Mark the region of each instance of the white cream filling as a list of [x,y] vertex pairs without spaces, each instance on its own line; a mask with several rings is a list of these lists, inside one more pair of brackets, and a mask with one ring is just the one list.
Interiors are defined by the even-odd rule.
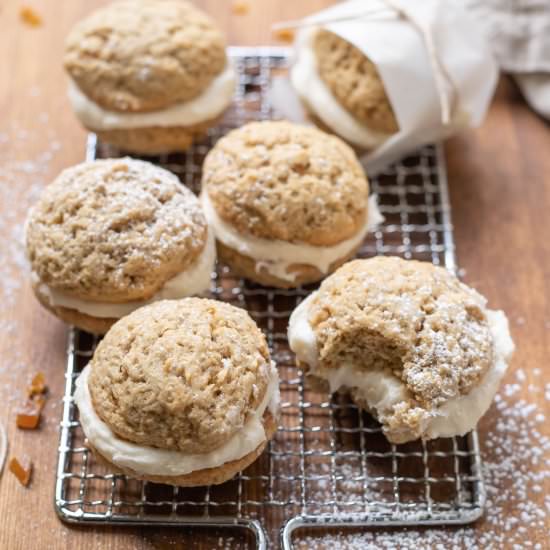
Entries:
[[188,454],[178,451],[143,446],[121,439],[102,421],[94,410],[88,386],[89,366],[84,369],[76,382],[74,397],[75,402],[78,407],[81,426],[90,444],[102,455],[115,465],[128,468],[139,474],[146,475],[176,476],[188,474],[192,472],[221,466],[225,463],[239,459],[251,452],[267,439],[262,420],[265,410],[269,410],[273,416],[277,417],[280,399],[278,371],[273,363],[269,371],[270,379],[264,398],[255,412],[250,414],[242,428],[238,431],[222,446],[208,453],[200,454]]
[[246,256],[253,258],[256,262],[256,271],[264,270],[280,279],[291,281],[296,280],[296,273],[289,272],[288,268],[295,264],[304,264],[316,267],[321,273],[326,274],[331,264],[344,257],[361,244],[368,232],[374,230],[384,219],[378,208],[376,196],[369,197],[367,219],[363,227],[351,238],[330,246],[315,246],[304,243],[294,243],[273,239],[265,239],[239,233],[218,215],[206,191],[202,191],[200,198],[205,216],[209,225],[213,229],[217,239],[226,246]]
[[338,102],[321,78],[318,72],[316,57],[311,43],[317,30],[312,30],[307,33],[297,51],[297,58],[290,71],[290,80],[300,97],[313,112],[320,119],[330,128],[349,142],[367,149],[375,148],[388,139],[392,134],[377,131],[369,128],[357,120],[345,109]]
[[31,273],[32,279],[39,284],[39,291],[48,301],[52,307],[60,306],[75,310],[94,317],[103,318],[120,318],[143,306],[159,300],[170,299],[178,299],[183,297],[202,294],[210,288],[211,277],[216,259],[215,239],[213,232],[209,227],[205,246],[193,264],[182,272],[167,281],[161,289],[148,300],[139,300],[120,303],[115,303],[84,300],[72,297],[43,283],[39,283],[38,276],[35,272]]
[[[375,411],[378,417],[382,417],[392,412],[393,407],[407,398],[406,387],[400,379],[388,372],[370,371],[358,368],[352,365],[344,365],[336,369],[319,369],[316,336],[308,320],[309,311],[307,306],[315,294],[314,292],[294,310],[289,321],[288,337],[290,346],[299,360],[308,364],[313,374],[328,381],[332,393],[343,387],[358,388],[360,396],[365,400],[371,410]],[[494,363],[477,385],[468,394],[451,399],[435,410],[423,429],[423,437],[429,439],[462,435],[472,430],[489,407],[508,365],[509,360],[514,350],[514,345],[510,335],[507,318],[502,311],[487,310],[486,312],[494,345]]]
[[228,62],[223,72],[216,76],[206,89],[198,96],[186,102],[180,102],[164,109],[149,112],[131,113],[111,111],[105,109],[88,98],[78,87],[74,81],[70,80],[68,93],[70,101],[77,116],[84,125],[97,131],[106,130],[143,128],[150,127],[166,127],[191,126],[215,118],[224,111],[231,102],[234,93],[236,80],[234,67]]
[[488,409],[503,377],[507,369],[509,360],[514,351],[515,347],[509,331],[508,320],[503,311],[497,310],[487,310],[486,314],[489,322],[489,326],[494,344],[494,362],[492,366],[485,374],[480,383],[467,394],[450,400],[437,409],[434,417],[429,423],[426,429],[426,438],[449,437],[456,435],[463,435],[476,427],[478,421]]

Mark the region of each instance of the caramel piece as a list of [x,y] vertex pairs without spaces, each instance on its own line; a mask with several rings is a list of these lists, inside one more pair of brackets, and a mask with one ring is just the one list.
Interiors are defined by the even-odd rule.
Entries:
[[46,401],[46,397],[42,394],[35,395],[25,403],[24,406],[18,409],[16,417],[16,424],[18,428],[27,429],[36,429],[39,423],[42,411]]
[[41,414],[40,411],[41,409],[33,402],[27,402],[23,408],[17,411],[16,420],[16,424],[18,428],[25,429],[36,429],[39,423]]
[[26,6],[22,6],[20,10],[20,16],[23,22],[29,25],[35,27],[41,26],[42,22],[42,18],[31,8]]
[[250,4],[245,0],[234,0],[233,4],[232,5],[232,10],[235,15],[244,15],[248,13],[250,9]]
[[294,41],[295,31],[289,28],[282,28],[278,29],[275,29],[273,32],[274,37],[278,40],[284,42],[290,43]]
[[23,429],[36,429],[40,421],[41,413],[46,401],[45,393],[47,389],[45,382],[45,377],[43,373],[39,371],[32,379],[31,384],[27,389],[27,393],[29,398],[25,404],[17,411],[16,420],[17,427]]
[[32,463],[28,457],[24,457],[23,464],[15,457],[10,460],[9,465],[9,469],[16,477],[21,484],[26,487],[29,485],[30,480],[33,468]]
[[45,377],[42,372],[38,372],[33,378],[30,385],[28,389],[28,396],[32,398],[32,397],[36,395],[45,393],[47,389],[45,382]]

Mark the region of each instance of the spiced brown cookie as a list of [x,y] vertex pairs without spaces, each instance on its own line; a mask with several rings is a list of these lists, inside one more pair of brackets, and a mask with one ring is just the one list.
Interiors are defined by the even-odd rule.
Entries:
[[373,413],[380,421],[388,440],[398,443],[421,437],[428,438],[463,434],[473,428],[488,407],[505,370],[513,347],[504,313],[486,309],[486,300],[443,268],[427,263],[391,257],[377,257],[348,262],[323,282],[318,292],[314,293],[292,313],[289,328],[290,346],[312,375],[325,381],[331,391],[347,388],[357,404]]
[[82,426],[92,448],[117,470],[145,479],[189,486],[223,482],[255,460],[275,431],[279,405],[278,374],[271,361],[265,337],[245,311],[222,302],[197,298],[187,298],[180,300],[161,301],[137,310],[116,323],[99,344],[89,365],[78,380],[75,400],[79,407]]
[[317,65],[320,77],[341,105],[359,121],[374,130],[387,133],[394,133],[399,129],[394,113],[375,65],[356,47],[332,32],[322,29],[314,35],[313,48],[317,61]]
[[83,124],[103,139],[125,150],[147,154],[154,154],[186,148],[211,125],[230,103],[234,86],[234,72],[226,57],[224,37],[212,19],[188,2],[177,0],[119,0],[99,9],[77,24],[67,38],[64,65],[70,77],[70,98],[76,113]]
[[369,199],[369,188],[365,174],[352,149],[339,139],[313,128],[282,121],[253,122],[231,132],[219,141],[206,157],[203,167],[202,191],[201,198],[205,214],[216,235],[220,257],[239,274],[259,283],[282,287],[291,287],[318,280],[354,254],[370,228],[381,220],[375,202]]
[[368,149],[378,146],[400,129],[386,91],[375,64],[369,59],[355,46],[338,35],[322,28],[302,32],[296,47],[296,61],[291,70],[291,80],[296,90],[311,113],[314,120],[327,127],[354,145]]
[[202,293],[209,288],[215,257],[214,240],[197,199],[172,173],[146,162],[123,158],[83,163],[64,171],[44,191],[29,216],[26,228],[27,255],[31,264],[33,288],[40,301],[61,318],[86,330],[102,333],[117,319],[150,301]]

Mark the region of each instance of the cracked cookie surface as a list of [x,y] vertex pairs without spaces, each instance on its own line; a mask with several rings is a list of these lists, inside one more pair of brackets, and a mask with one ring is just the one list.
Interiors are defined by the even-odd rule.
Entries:
[[258,407],[268,388],[270,357],[265,337],[245,310],[218,301],[195,298],[187,298],[179,301],[162,301],[142,308],[117,322],[99,344],[92,360],[89,387],[96,413],[120,437],[141,445],[181,451],[187,453],[207,453],[227,442],[244,424],[247,414]]
[[208,154],[204,162],[202,183],[219,216],[241,233],[261,238],[304,243],[321,246],[330,246],[355,235],[364,225],[367,215],[369,186],[363,170],[352,149],[340,139],[316,129],[284,121],[251,122],[229,133],[218,141],[216,145]]
[[197,198],[181,184],[175,175],[150,163],[127,158],[88,162],[66,169],[44,191],[29,215],[26,240],[27,254],[34,272],[44,284],[78,298],[106,302],[111,302],[147,299],[160,289],[166,282],[191,264],[204,248],[207,235],[207,224]]

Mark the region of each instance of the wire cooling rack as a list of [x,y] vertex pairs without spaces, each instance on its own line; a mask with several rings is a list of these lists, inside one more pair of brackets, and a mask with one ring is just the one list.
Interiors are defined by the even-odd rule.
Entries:
[[[211,295],[247,309],[265,333],[280,374],[282,398],[280,429],[259,460],[229,482],[219,486],[183,489],[134,480],[106,471],[87,449],[73,401],[74,380],[92,355],[97,339],[77,330],[70,331],[65,392],[55,496],[55,507],[62,520],[80,523],[133,524],[229,527],[248,533],[236,547],[291,547],[305,528],[451,524],[472,522],[482,514],[485,498],[477,436],[474,431],[467,436],[395,446],[387,442],[378,425],[369,415],[360,412],[346,395],[329,396],[310,389],[287,344],[286,329],[290,312],[314,287],[286,290],[264,288],[235,277],[225,266],[219,266],[212,279]],[[428,146],[370,180],[373,192],[377,194],[385,222],[363,245],[358,256],[389,254],[429,261],[455,270],[454,251],[444,161],[439,146]],[[186,153],[150,159],[175,172],[188,187],[198,192],[202,159],[214,142],[230,129],[250,120],[277,117],[269,101],[271,79],[284,74],[288,62],[284,49],[237,49],[231,51],[239,77],[234,106],[219,126],[211,130],[207,138]],[[88,159],[120,155],[89,136]]]

